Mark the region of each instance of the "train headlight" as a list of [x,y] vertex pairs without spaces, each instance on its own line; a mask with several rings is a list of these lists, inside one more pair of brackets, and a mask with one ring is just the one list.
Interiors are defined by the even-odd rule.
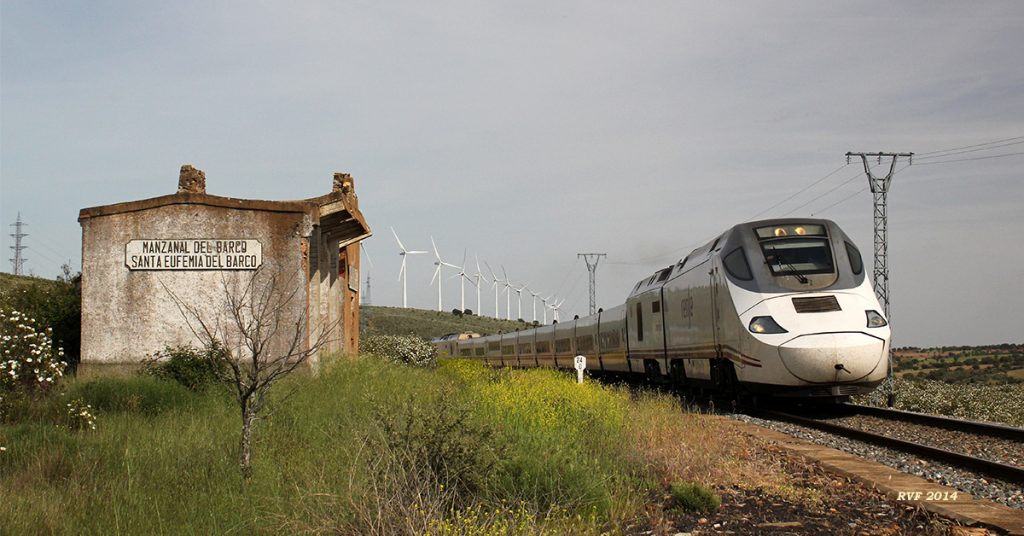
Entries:
[[763,334],[772,334],[787,333],[788,331],[783,328],[770,316],[760,316],[752,319],[749,325],[749,329],[752,333]]
[[883,327],[887,325],[887,321],[883,318],[881,314],[874,310],[866,310],[867,326],[869,328],[876,328]]

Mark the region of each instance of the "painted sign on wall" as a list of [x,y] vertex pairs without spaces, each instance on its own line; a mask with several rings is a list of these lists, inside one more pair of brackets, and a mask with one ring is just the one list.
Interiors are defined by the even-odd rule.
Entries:
[[125,265],[130,270],[254,270],[261,266],[263,261],[261,242],[253,239],[142,239],[129,241],[125,247]]

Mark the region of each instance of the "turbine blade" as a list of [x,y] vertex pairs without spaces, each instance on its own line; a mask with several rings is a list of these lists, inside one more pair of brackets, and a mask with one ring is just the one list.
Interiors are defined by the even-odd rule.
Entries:
[[362,242],[360,242],[360,247],[362,251],[362,253],[366,255],[367,260],[371,268],[375,267],[371,257]]
[[407,251],[405,247],[398,237],[398,236],[393,227],[390,227],[391,231],[394,236],[394,237],[400,248],[403,252]]
[[433,249],[436,258],[440,261],[440,258],[438,250],[436,246],[436,244],[432,236],[430,236]]
[[431,281],[430,283],[432,286],[434,282],[438,277],[440,270],[440,266],[439,264],[435,270],[435,271]]
[[404,274],[406,270],[406,258],[407,257],[403,256],[400,270],[398,278],[399,281],[401,281]]

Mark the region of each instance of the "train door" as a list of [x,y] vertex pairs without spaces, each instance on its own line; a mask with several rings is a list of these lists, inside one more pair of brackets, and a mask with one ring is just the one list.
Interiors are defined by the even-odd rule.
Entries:
[[710,315],[714,349],[714,356],[711,361],[710,374],[711,380],[716,388],[726,391],[733,391],[737,386],[735,368],[723,351],[723,339],[722,326],[723,322],[721,300],[730,298],[728,293],[724,291],[721,270],[717,262],[713,259],[710,274],[711,308]]

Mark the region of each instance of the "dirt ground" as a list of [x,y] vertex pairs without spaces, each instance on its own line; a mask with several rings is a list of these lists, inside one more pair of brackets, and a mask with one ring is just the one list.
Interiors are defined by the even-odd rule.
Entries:
[[827,473],[820,467],[775,447],[768,447],[772,462],[771,470],[778,470],[780,464],[791,477],[790,493],[780,493],[779,489],[747,489],[736,487],[714,489],[722,498],[721,507],[714,512],[690,513],[680,511],[667,496],[649,506],[649,520],[629,529],[631,535],[669,535],[688,534],[693,536],[726,534],[743,535],[973,535],[998,534],[981,529],[960,527],[958,523],[935,515],[910,505],[889,499],[859,483]]

